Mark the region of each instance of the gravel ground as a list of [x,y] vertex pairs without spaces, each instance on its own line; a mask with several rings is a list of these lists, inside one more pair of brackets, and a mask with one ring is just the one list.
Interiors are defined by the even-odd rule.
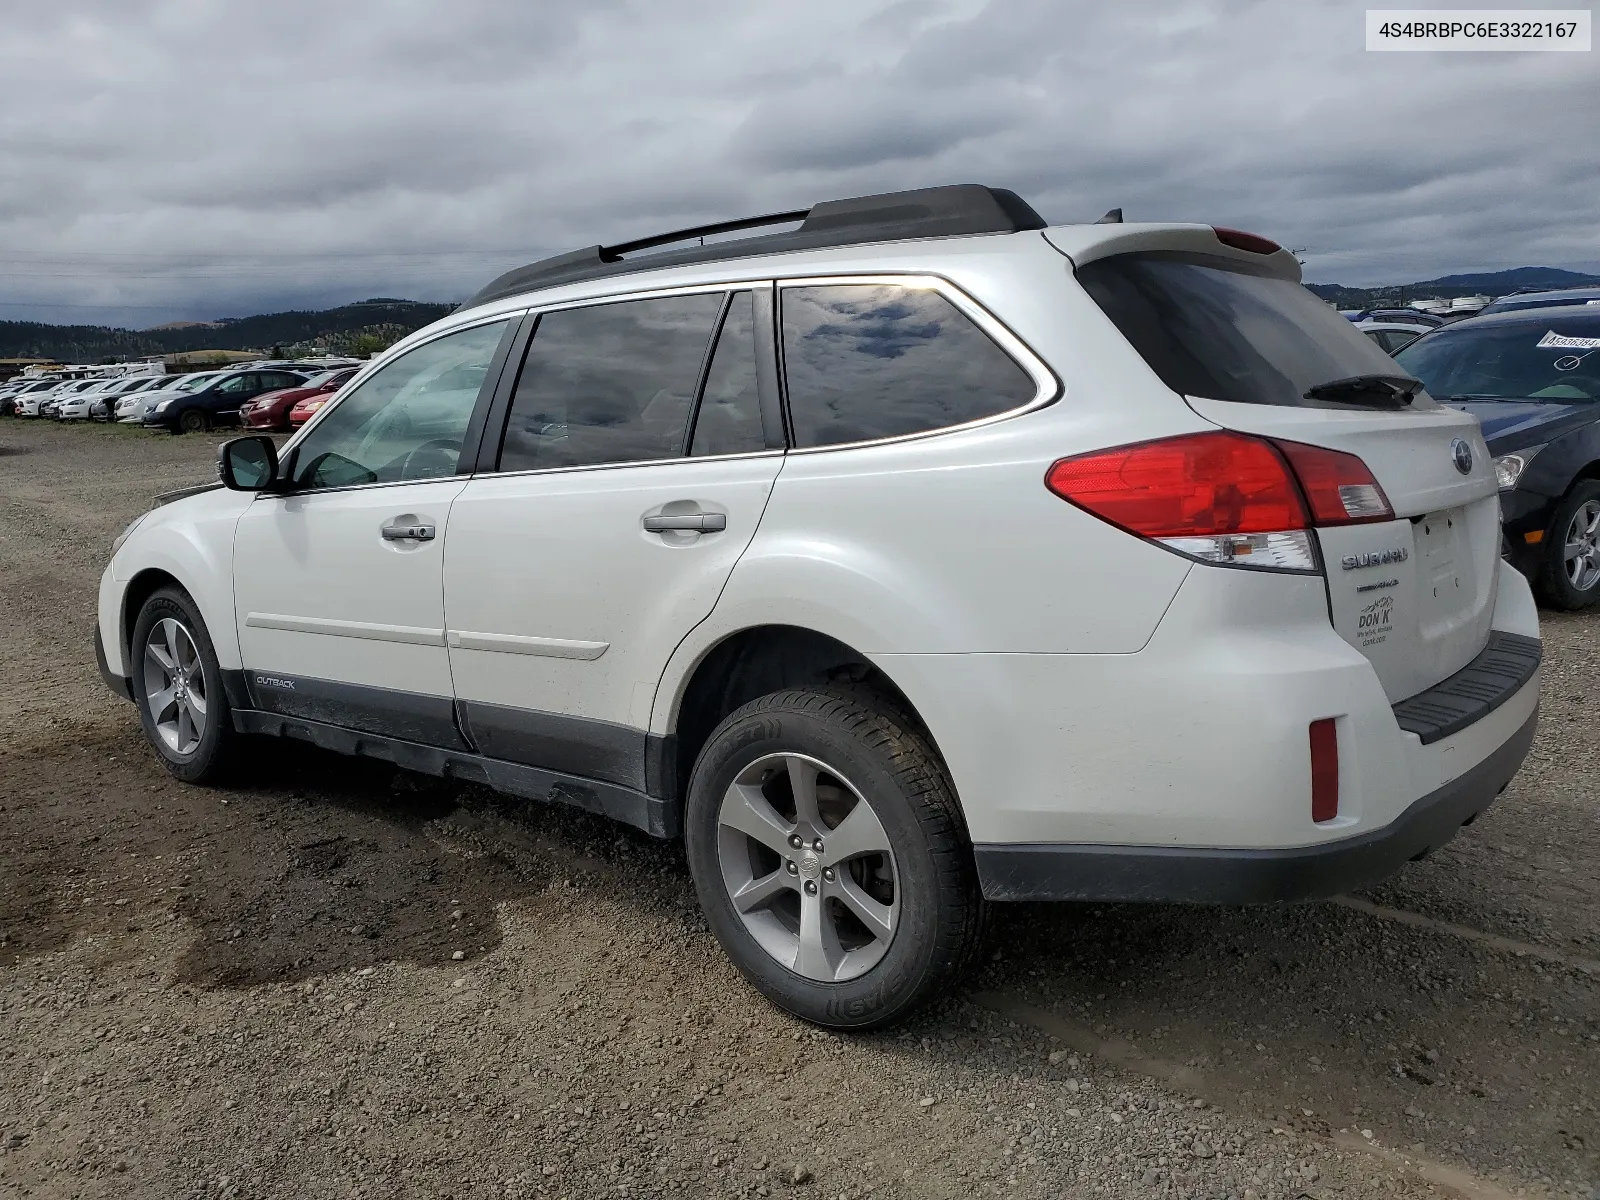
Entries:
[[90,648],[96,582],[113,536],[157,492],[206,478],[217,439],[0,419],[0,709],[0,1196],[316,1197],[975,1196],[1295,1200],[1302,1196],[1600,1197],[1600,841],[1596,831],[1599,616],[1547,614],[1545,718],[1532,758],[1497,806],[1443,851],[1362,898],[1271,909],[1016,906],[999,910],[989,960],[972,984],[906,1030],[844,1039],[799,1024],[761,1002],[724,960],[696,910],[681,851],[576,812],[537,806],[288,743],[263,743],[246,788],[213,791],[176,784],[144,748],[134,711],[102,688]]

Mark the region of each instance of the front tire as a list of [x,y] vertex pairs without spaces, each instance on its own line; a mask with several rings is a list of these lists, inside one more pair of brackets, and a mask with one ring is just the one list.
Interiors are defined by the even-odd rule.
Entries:
[[1544,560],[1538,581],[1539,597],[1551,608],[1570,611],[1590,607],[1600,600],[1600,481],[1586,480],[1577,484],[1560,505],[1545,541]]
[[829,688],[782,691],[751,702],[727,717],[711,735],[694,765],[685,816],[686,851],[700,901],[714,933],[745,978],[777,1006],[814,1023],[842,1030],[871,1030],[903,1020],[949,988],[969,967],[980,947],[986,912],[958,804],[944,768],[924,735],[873,695]]
[[178,424],[178,431],[188,433],[198,433],[207,431],[211,425],[206,413],[197,409],[190,409],[181,414]]
[[134,693],[145,734],[165,768],[177,778],[194,784],[212,783],[224,778],[236,762],[238,741],[213,644],[191,596],[177,587],[159,589],[146,601],[136,621],[131,642],[131,670]]

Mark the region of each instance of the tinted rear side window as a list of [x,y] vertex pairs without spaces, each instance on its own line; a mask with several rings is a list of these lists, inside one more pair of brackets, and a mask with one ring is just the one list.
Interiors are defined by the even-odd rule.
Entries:
[[785,377],[795,445],[801,449],[932,431],[1003,413],[1029,402],[1038,392],[1033,378],[967,317],[937,291],[912,287],[846,284],[781,289]]
[[499,462],[502,471],[643,461],[678,457],[683,453],[689,417],[707,347],[724,300],[721,292],[621,302],[547,313],[540,317],[514,395]]
[[690,454],[700,456],[762,451],[766,445],[760,410],[755,341],[755,314],[753,294],[744,290],[733,295],[718,338],[695,421]]
[[1345,318],[1298,283],[1251,270],[1244,264],[1209,256],[1153,252],[1119,255],[1087,264],[1077,271],[1079,282],[1166,385],[1180,394],[1226,401],[1305,407],[1326,406],[1326,402],[1306,400],[1303,393],[1316,384],[1366,374],[1397,374],[1393,361]]

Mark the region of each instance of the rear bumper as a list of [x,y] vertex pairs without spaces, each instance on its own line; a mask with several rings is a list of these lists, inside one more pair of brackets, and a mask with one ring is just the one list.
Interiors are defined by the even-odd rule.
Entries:
[[1531,746],[1537,723],[1536,710],[1508,740],[1465,774],[1417,800],[1388,826],[1339,841],[1286,849],[1222,849],[1097,845],[976,845],[976,864],[985,898],[998,901],[1055,900],[1245,904],[1323,898],[1379,881],[1409,861],[1439,848],[1489,806],[1516,773]]

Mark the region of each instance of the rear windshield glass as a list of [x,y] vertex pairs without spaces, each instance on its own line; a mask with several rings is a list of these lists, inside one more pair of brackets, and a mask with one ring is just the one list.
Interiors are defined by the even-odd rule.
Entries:
[[1230,260],[1190,254],[1147,252],[1114,256],[1085,265],[1076,274],[1085,289],[1162,380],[1179,394],[1227,401],[1302,407],[1327,407],[1329,402],[1304,399],[1304,393],[1314,385],[1361,375],[1397,375],[1394,362],[1337,311],[1299,284]]
[[1518,318],[1509,323],[1465,323],[1426,335],[1395,355],[1397,363],[1407,372],[1422,380],[1434,399],[1477,398],[1582,401],[1600,399],[1600,317],[1560,317],[1526,320]]

